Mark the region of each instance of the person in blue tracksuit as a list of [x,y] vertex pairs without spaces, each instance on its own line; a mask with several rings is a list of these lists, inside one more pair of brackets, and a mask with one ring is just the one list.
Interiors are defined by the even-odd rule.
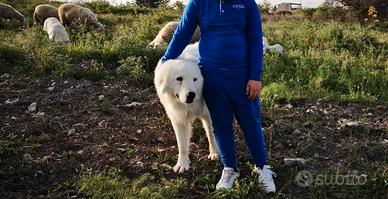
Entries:
[[218,189],[224,188],[229,189],[233,187],[234,181],[238,178],[236,150],[232,125],[234,115],[243,131],[246,142],[259,175],[259,180],[264,184],[263,191],[268,192],[275,192],[276,190],[272,177],[273,173],[267,162],[267,154],[263,134],[261,127],[259,94],[261,90],[262,58],[263,53],[261,20],[258,8],[254,0],[189,0],[177,28],[161,61],[177,58],[188,44],[197,26],[201,29],[201,37],[199,42],[200,68],[204,78],[203,95],[211,116],[218,150],[224,167],[221,178],[216,187]]

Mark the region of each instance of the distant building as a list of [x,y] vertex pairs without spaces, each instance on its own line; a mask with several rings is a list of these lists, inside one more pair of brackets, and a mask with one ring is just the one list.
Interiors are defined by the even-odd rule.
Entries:
[[302,7],[302,4],[298,3],[280,3],[275,6],[275,13],[278,14],[292,14],[292,11],[299,9],[303,8]]

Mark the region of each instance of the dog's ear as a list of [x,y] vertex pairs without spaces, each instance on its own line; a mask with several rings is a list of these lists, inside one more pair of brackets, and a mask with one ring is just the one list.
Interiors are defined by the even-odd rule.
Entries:
[[162,74],[160,88],[161,88],[161,92],[164,94],[169,91],[173,92],[172,91],[172,86],[171,77],[170,77],[172,73],[171,72],[170,70],[166,70],[168,71],[164,71],[166,72]]
[[168,91],[169,87],[169,80],[170,72],[168,69],[169,66],[168,65],[159,63],[155,71],[155,86],[159,88],[163,94]]
[[156,86],[160,88],[160,89],[163,94],[167,92],[168,88],[169,90],[167,76],[163,76],[162,74],[158,80],[157,79]]
[[164,81],[161,88],[161,92],[164,94],[168,91],[169,87],[167,85],[169,84],[165,83],[168,81]]

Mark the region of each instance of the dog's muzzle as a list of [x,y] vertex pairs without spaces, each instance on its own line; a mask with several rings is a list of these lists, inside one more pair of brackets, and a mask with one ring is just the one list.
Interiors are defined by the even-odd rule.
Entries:
[[196,94],[193,92],[189,92],[186,99],[186,103],[192,103],[194,101]]

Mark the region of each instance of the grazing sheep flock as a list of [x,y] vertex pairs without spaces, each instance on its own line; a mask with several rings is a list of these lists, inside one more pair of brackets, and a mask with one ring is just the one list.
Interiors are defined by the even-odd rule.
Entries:
[[18,11],[11,6],[6,4],[0,3],[0,18],[4,19],[8,19],[10,20],[14,19],[19,21],[22,26],[25,25],[25,19],[23,15]]
[[34,21],[34,24],[43,24],[47,18],[51,17],[55,17],[55,18],[59,19],[58,13],[58,9],[55,7],[48,4],[43,4],[36,6],[36,7],[34,11],[33,17]]
[[71,3],[64,3],[66,4],[62,4],[58,9],[58,12],[61,23],[65,25],[69,25],[70,24],[74,21],[79,20],[83,23],[85,23],[88,27],[92,27],[96,29],[97,32],[103,31],[103,25],[98,21],[96,16],[95,15],[90,9]]
[[[99,32],[104,30],[103,24],[98,21],[96,15],[89,9],[75,4],[69,3],[63,3],[58,9],[55,7],[48,4],[43,4],[36,6],[33,15],[34,24],[39,25],[44,25],[43,30],[47,32],[49,39],[53,40],[56,42],[66,43],[71,42],[65,28],[64,25],[70,25],[74,21],[78,20],[82,23],[84,23],[87,27],[92,28]],[[11,6],[0,2],[0,19],[19,20],[22,25],[26,24],[25,23],[25,19],[23,15],[18,11]]]
[[[104,26],[98,20],[95,14],[90,9],[71,3],[64,3],[57,8],[48,4],[43,4],[36,6],[33,14],[34,24],[40,24],[44,23],[44,29],[48,34],[50,39],[59,42],[66,43],[70,41],[67,32],[63,25],[69,25],[73,22],[78,20],[86,25],[87,27],[92,28],[99,32],[104,30]],[[157,47],[164,43],[167,43],[172,36],[179,23],[180,22],[168,22],[159,32],[152,42],[148,43],[151,47]],[[23,26],[25,22],[24,16],[10,5],[0,3],[0,18],[7,19],[18,19]],[[277,44],[270,46],[266,38],[263,36],[263,55],[267,52],[278,54],[283,54],[284,48],[279,44]],[[193,35],[190,44],[199,41],[200,35],[200,30],[198,26]]]
[[65,28],[60,22],[57,18],[53,17],[49,17],[44,21],[44,25],[43,29],[48,33],[49,37],[49,39],[56,41],[54,42],[66,43],[70,42],[70,40]]
[[[154,48],[159,46],[164,43],[167,43],[171,38],[176,29],[179,24],[179,22],[168,22],[159,32],[152,42],[149,43],[150,46],[154,47]],[[264,36],[263,39],[263,55],[267,52],[278,54],[283,54],[283,47],[279,44],[277,44],[270,46],[266,38]],[[194,43],[198,41],[199,41],[200,35],[200,29],[197,27],[193,36],[190,43]]]

